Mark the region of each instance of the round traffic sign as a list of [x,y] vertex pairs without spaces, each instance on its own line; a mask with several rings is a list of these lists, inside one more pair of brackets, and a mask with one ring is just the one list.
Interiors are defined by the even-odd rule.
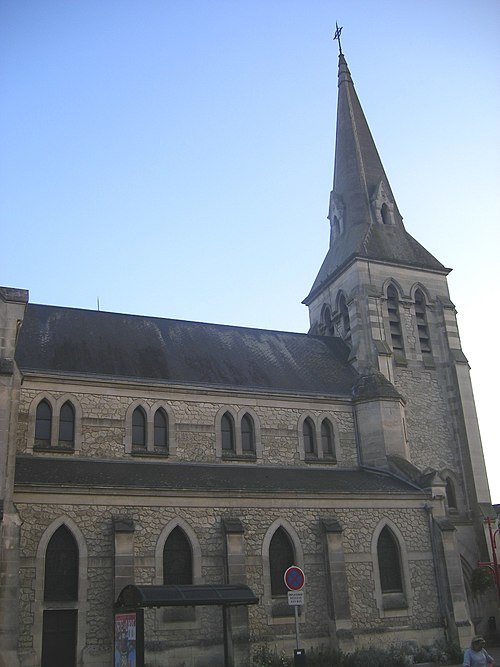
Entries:
[[294,565],[287,568],[284,574],[284,580],[285,584],[289,590],[293,591],[297,591],[302,589],[304,585],[305,581],[305,576],[303,570],[299,567]]

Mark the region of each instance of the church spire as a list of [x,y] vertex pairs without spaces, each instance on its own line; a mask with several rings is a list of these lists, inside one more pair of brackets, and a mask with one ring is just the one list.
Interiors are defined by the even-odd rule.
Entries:
[[330,196],[329,217],[331,230],[329,250],[312,288],[304,303],[309,304],[314,297],[333,280],[344,267],[355,257],[446,272],[446,268],[406,232],[398,207],[356,92],[346,60],[340,46],[340,29],[337,25],[335,37],[339,42],[338,91],[337,120],[333,188]]
[[[373,205],[373,200],[381,191],[387,207],[387,222],[393,224],[402,222],[398,209],[380,158],[356,92],[344,55],[340,52],[338,75],[338,102],[334,176],[332,199],[342,202],[345,212],[344,226],[349,222],[349,226],[370,224],[376,221],[376,209]],[[330,208],[330,215],[336,213],[335,206]]]

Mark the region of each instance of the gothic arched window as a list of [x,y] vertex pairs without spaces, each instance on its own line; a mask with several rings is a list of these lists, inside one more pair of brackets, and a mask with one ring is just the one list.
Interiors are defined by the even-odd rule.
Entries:
[[284,574],[287,569],[294,564],[294,551],[292,543],[288,535],[284,529],[281,527],[276,530],[270,542],[269,551],[270,574],[271,582],[271,592],[272,596],[283,596],[287,594],[287,589],[284,580]]
[[386,225],[391,224],[391,218],[389,208],[386,203],[383,203],[381,209],[381,216],[383,224]]
[[165,412],[161,407],[155,412],[154,419],[154,446],[156,447],[165,449],[168,448],[168,422],[167,417]]
[[304,451],[305,455],[313,455],[316,453],[315,440],[314,425],[311,419],[308,416],[303,423],[303,433]]
[[404,352],[403,339],[399,311],[399,299],[397,291],[393,285],[389,285],[387,289],[387,303],[391,340],[392,346],[394,351],[400,352]]
[[63,525],[55,531],[47,546],[45,560],[44,601],[76,601],[78,597],[78,581],[79,559],[78,547],[72,534],[68,528]]
[[75,667],[76,663],[78,604],[79,588],[78,584],[79,564],[79,553],[77,544],[71,532],[66,526],[62,525],[53,534],[47,546],[45,554],[44,599],[42,635],[41,667],[53,667],[53,665],[63,665],[69,667]]
[[132,445],[136,447],[146,447],[146,416],[144,411],[141,407],[137,407],[134,411],[132,417]]
[[323,456],[330,458],[334,458],[334,442],[333,429],[331,424],[328,419],[324,419],[321,424],[321,441]]
[[241,420],[241,436],[242,452],[251,452],[255,451],[255,443],[254,426],[252,418],[246,413]]
[[339,308],[341,331],[342,338],[348,342],[350,342],[351,338],[351,329],[350,324],[349,313],[345,297],[342,293],[338,301]]
[[327,335],[333,333],[332,319],[331,314],[330,308],[328,306],[324,306],[322,313],[321,322],[321,332]]
[[191,545],[183,530],[177,525],[169,535],[165,543],[163,553],[163,583],[166,585],[191,585],[193,582],[193,558]]
[[380,580],[381,589],[382,593],[399,593],[403,592],[401,563],[399,545],[391,530],[386,525],[381,532],[377,544],[377,556],[379,568]]
[[221,432],[222,450],[227,452],[228,451],[235,451],[235,440],[234,421],[230,413],[226,412],[222,417],[221,422]]
[[447,504],[449,509],[456,510],[457,508],[457,501],[456,497],[455,488],[452,480],[448,477],[446,480],[446,485],[445,489],[446,497]]
[[340,234],[340,224],[338,219],[337,216],[334,216],[332,224],[334,238],[338,237]]
[[59,434],[59,445],[66,447],[74,447],[75,422],[75,413],[73,405],[67,400],[63,405],[60,411]]
[[51,442],[52,416],[52,409],[49,403],[44,399],[39,404],[36,411],[35,436],[35,444],[45,446],[50,446]]
[[415,293],[415,311],[418,334],[421,352],[424,357],[430,356],[431,352],[430,339],[426,311],[426,303],[424,295],[422,291],[419,288]]

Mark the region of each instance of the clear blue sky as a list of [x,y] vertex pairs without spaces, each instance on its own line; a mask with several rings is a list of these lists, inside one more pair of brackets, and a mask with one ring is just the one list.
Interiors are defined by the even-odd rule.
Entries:
[[2,246],[0,284],[29,289],[31,302],[86,308],[106,310],[295,331],[308,330],[307,309],[302,305],[328,247],[327,208],[332,179],[336,104],[337,46],[332,41],[335,21],[344,26],[342,44],[358,92],[408,231],[452,271],[449,279],[452,298],[457,307],[463,346],[471,365],[493,500],[500,503],[500,452],[496,425],[498,361],[497,343],[498,305],[488,310],[498,293],[500,110],[500,2],[496,0],[342,0],[40,0],[4,0],[0,5],[0,218]]

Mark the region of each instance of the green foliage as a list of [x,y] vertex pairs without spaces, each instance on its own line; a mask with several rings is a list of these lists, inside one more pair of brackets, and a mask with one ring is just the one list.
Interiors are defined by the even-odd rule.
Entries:
[[[307,667],[410,667],[416,663],[423,662],[432,662],[443,665],[461,663],[462,659],[462,652],[459,647],[444,641],[437,641],[430,647],[420,647],[414,642],[407,642],[391,646],[387,648],[371,647],[359,649],[351,653],[345,653],[324,647],[307,650]],[[293,656],[282,651],[278,653],[276,649],[270,649],[266,644],[255,648],[252,652],[251,667],[293,667]]]
[[341,652],[333,649],[322,646],[316,649],[311,649],[307,651],[307,667],[323,667],[326,665],[329,667],[334,667],[342,665],[343,656]]
[[363,649],[359,649],[353,653],[346,655],[341,663],[341,667],[408,667],[413,664],[413,658],[404,650],[403,646],[392,646],[386,649],[382,648],[371,647]]
[[420,647],[414,657],[414,662],[433,662],[444,665],[451,664],[462,663],[463,652],[459,646],[451,643],[448,643],[443,640],[439,640],[429,647]]
[[266,645],[256,647],[252,652],[252,661],[251,663],[252,667],[292,667],[292,658],[288,658],[283,650],[278,654],[276,650],[271,649]]
[[486,591],[494,585],[493,572],[489,568],[483,567],[478,567],[472,571],[471,578],[471,588],[474,594],[480,594]]

